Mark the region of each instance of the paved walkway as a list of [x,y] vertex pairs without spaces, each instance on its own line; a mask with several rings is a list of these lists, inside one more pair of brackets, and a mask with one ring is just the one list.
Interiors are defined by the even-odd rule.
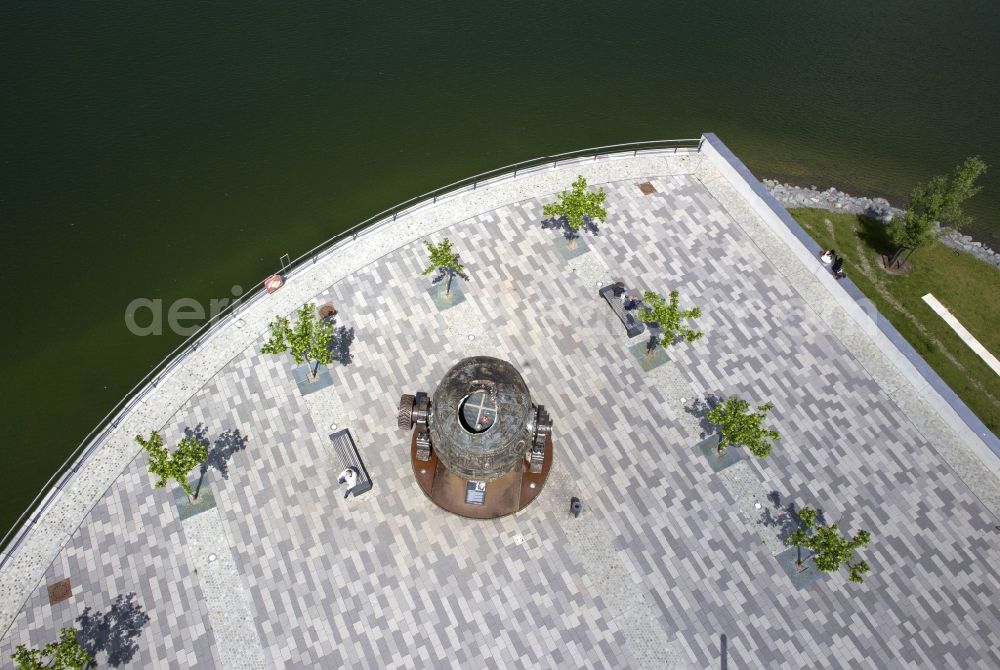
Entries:
[[[1000,663],[1000,551],[997,547],[998,480],[966,437],[954,431],[838,302],[804,258],[754,213],[726,175],[702,155],[629,159],[539,172],[417,212],[321,261],[204,346],[134,414],[55,512],[53,527],[0,573],[0,603],[12,623],[0,643],[3,657],[19,642],[44,643],[84,610],[107,611],[116,596],[131,593],[150,620],[139,628],[126,667],[254,667],[257,652],[264,667],[720,667],[720,636],[726,635],[729,667],[997,667]],[[556,466],[538,502],[513,517],[478,523],[443,513],[422,496],[410,472],[408,438],[394,427],[399,393],[432,388],[458,357],[480,353],[500,354],[514,363],[555,420]],[[797,592],[775,561],[774,500],[823,508],[829,520],[873,531],[873,546],[864,553],[874,572],[860,587],[838,574]],[[155,490],[129,435],[160,427],[171,441],[202,423],[211,438],[237,428],[249,437],[246,449],[231,454],[226,475],[213,469],[207,484],[217,503],[203,529],[181,520],[169,491]],[[351,365],[331,365],[335,385],[305,399],[297,393],[286,359],[259,355],[266,322],[310,299],[336,303],[339,323],[355,328]],[[682,296],[682,305],[700,305],[703,340],[676,346],[667,365],[643,373],[620,324],[596,291],[614,275]],[[784,436],[770,457],[715,474],[694,446],[702,439],[700,423],[684,407],[710,392],[775,402],[774,423]],[[567,262],[557,250],[556,232],[541,230],[541,207],[580,172],[607,188],[609,219],[584,255]],[[472,279],[462,286],[469,309],[439,312],[426,292],[422,239],[452,238]],[[341,499],[327,434],[332,423],[351,429],[376,485],[362,499]],[[75,588],[69,601],[49,606],[45,586],[68,576]],[[568,516],[569,494],[584,501],[582,518]],[[637,185],[648,178],[658,192],[645,197]],[[84,523],[71,523],[90,495]],[[237,644],[248,650],[242,660],[232,658]]]
[[936,297],[929,293],[922,296],[922,300],[940,317],[951,327],[958,337],[982,359],[996,374],[1000,375],[1000,360],[986,349]]

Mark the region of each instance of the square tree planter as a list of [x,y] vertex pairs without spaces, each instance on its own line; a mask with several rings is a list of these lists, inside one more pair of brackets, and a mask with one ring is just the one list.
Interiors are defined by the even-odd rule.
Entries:
[[717,433],[709,436],[704,440],[698,443],[697,448],[703,455],[714,472],[719,472],[739,462],[743,457],[741,448],[734,446],[729,446],[720,458],[717,449],[719,443],[720,435]]
[[[212,494],[209,488],[208,475],[206,472],[205,479],[202,483],[199,493],[198,499],[193,505],[189,500],[187,495],[180,486],[175,486],[173,490],[173,498],[180,517],[182,521],[195,515],[205,511],[216,507],[216,503]],[[193,490],[197,490],[198,482],[201,476],[199,472],[199,475],[188,482]]]
[[315,392],[332,385],[333,381],[331,374],[326,366],[320,365],[315,379],[310,380],[308,372],[311,365],[296,365],[292,370],[293,378],[302,396]]
[[[806,562],[806,568],[800,572],[796,569],[795,562],[797,560],[799,548],[793,547],[789,547],[788,549],[776,555],[775,557],[779,564],[790,579],[796,590],[802,590],[823,579],[828,574],[818,569],[811,561]],[[803,550],[804,553],[809,550]]]
[[569,240],[561,236],[555,240],[556,247],[564,259],[569,260],[579,256],[589,251],[589,247],[585,241],[581,238],[576,238],[572,247],[569,244]]
[[446,296],[447,280],[431,286],[428,292],[434,304],[439,311],[443,311],[461,303],[465,300],[464,292],[461,287],[461,278],[456,278],[452,283],[450,293]]
[[629,349],[634,359],[638,361],[642,370],[646,372],[666,363],[670,360],[667,351],[662,347],[657,345],[652,354],[647,355],[647,346],[648,340],[645,340],[629,347]]

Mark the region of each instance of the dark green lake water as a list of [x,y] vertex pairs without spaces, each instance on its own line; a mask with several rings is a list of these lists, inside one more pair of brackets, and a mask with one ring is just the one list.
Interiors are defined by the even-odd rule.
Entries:
[[912,185],[977,153],[995,167],[969,209],[977,216],[976,237],[1000,248],[1000,67],[1000,2],[979,0],[961,3],[845,0],[839,3],[767,2],[428,2],[2,2],[0,8],[0,207],[6,275],[2,321],[0,438],[9,479],[0,492],[0,532],[6,529],[52,472],[123,393],[179,341],[173,336],[136,338],[125,329],[124,309],[133,298],[226,297],[234,284],[250,286],[275,269],[281,253],[297,254],[391,204],[470,174],[534,156],[610,143],[718,134],[757,174],[901,199]]

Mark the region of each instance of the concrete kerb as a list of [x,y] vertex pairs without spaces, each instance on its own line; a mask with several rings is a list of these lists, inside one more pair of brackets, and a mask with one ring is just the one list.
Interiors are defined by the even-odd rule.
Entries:
[[689,152],[648,157],[644,153],[630,160],[598,161],[590,159],[563,162],[517,173],[518,177],[463,191],[434,203],[420,203],[395,219],[387,218],[332,247],[312,264],[300,265],[289,273],[285,286],[273,295],[256,294],[234,312],[245,325],[236,329],[233,318],[224,318],[178,359],[177,363],[143,389],[87,460],[73,472],[63,489],[52,489],[45,498],[50,501],[39,516],[31,516],[32,525],[0,571],[0,630],[5,632],[55,556],[127,465],[141,453],[132,436],[160,428],[230,360],[255,342],[275,315],[290,313],[323,290],[397,248],[488,211],[528,199],[551,196],[566,189],[577,174],[583,174],[593,185],[650,175],[687,173],[694,157]]

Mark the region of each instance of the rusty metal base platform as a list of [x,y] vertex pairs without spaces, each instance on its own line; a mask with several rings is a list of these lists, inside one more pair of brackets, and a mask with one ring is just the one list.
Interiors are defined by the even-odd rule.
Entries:
[[527,471],[527,464],[522,461],[520,467],[487,484],[483,504],[470,504],[466,502],[468,481],[450,471],[441,464],[433,450],[429,461],[416,460],[416,430],[411,437],[411,463],[415,477],[421,489],[428,498],[444,510],[467,518],[491,519],[514,513],[526,507],[540,494],[551,467],[553,456],[553,444],[551,435],[547,436],[542,473],[533,474]]

